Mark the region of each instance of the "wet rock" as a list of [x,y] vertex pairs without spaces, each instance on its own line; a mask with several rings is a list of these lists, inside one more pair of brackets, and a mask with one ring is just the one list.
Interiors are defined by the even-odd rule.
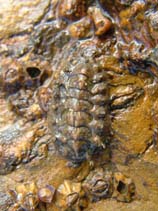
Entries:
[[89,17],[85,17],[83,18],[77,22],[75,22],[69,26],[69,29],[68,29],[70,33],[71,37],[77,38],[81,39],[79,38],[87,38],[93,35],[92,30],[91,32],[92,27],[92,23]]
[[10,64],[8,68],[8,64],[3,67],[4,68],[4,72],[3,70],[1,74],[1,79],[3,84],[3,88],[5,92],[9,95],[10,94],[12,94],[16,92],[22,87],[21,83],[23,80],[22,67],[15,59],[13,62],[12,60],[11,66]]
[[[148,130],[150,126],[152,128],[154,126],[153,120],[152,120],[152,115],[150,108],[152,107],[150,95],[148,95],[145,97],[146,94],[145,94],[148,89],[143,91],[142,88],[145,87],[145,86],[142,87],[140,85],[142,81],[142,78],[141,77],[138,79],[137,76],[130,76],[129,78],[128,76],[124,76],[124,80],[122,81],[119,80],[119,82],[117,80],[116,77],[113,82],[114,82],[115,85],[116,86],[111,89],[111,97],[113,95],[114,99],[113,90],[115,92],[115,94],[117,93],[117,82],[120,84],[120,81],[122,85],[121,86],[118,86],[118,90],[121,93],[122,91],[125,93],[127,91],[128,93],[127,95],[126,94],[120,98],[119,98],[115,101],[115,103],[127,102],[124,104],[126,108],[123,113],[123,107],[121,108],[121,104],[117,104],[117,105],[120,105],[120,110],[118,106],[116,110],[115,109],[113,114],[114,115],[114,121],[112,121],[112,126],[116,138],[117,137],[117,140],[121,142],[124,149],[126,152],[130,152],[131,154],[135,154],[135,155],[142,154],[145,152],[146,149],[147,149],[147,142],[149,146],[152,141],[153,132],[153,130]],[[142,74],[142,77],[145,77],[150,78],[148,81],[149,84],[153,84],[153,79],[150,77],[143,74]],[[134,95],[133,94],[132,95],[130,95],[130,87],[134,85],[134,87],[132,89],[136,91]],[[126,100],[131,98],[132,99],[131,96],[133,95],[134,98],[133,99],[135,99],[132,104],[132,102],[126,101]],[[135,98],[134,95],[137,93],[139,97],[138,98],[137,97]],[[136,88],[136,84],[139,86]],[[137,128],[137,129],[133,129],[133,128]],[[130,83],[131,85],[129,85]],[[146,88],[148,87],[146,86]],[[127,122],[128,122],[128,125]]]
[[77,19],[84,16],[86,11],[86,1],[78,0],[64,0],[60,1],[58,9],[59,16],[67,18],[71,20],[73,19]]
[[124,5],[128,6],[132,4],[131,3],[135,0],[119,0],[117,1],[123,5]]
[[51,94],[51,90],[49,88],[45,87],[40,87],[42,88],[39,88],[37,93],[39,104],[42,110],[46,112],[48,112],[49,104],[50,104]]
[[151,25],[152,26],[154,30],[158,30],[158,12],[156,11],[157,12],[154,11],[150,11],[152,12],[147,15],[149,18]]
[[153,63],[157,65],[158,65],[157,56],[158,58],[158,48],[156,47],[152,49],[147,56],[146,60],[147,58],[147,62],[148,61]]
[[9,97],[10,107],[13,111],[17,113],[17,115],[19,115],[31,120],[36,119],[41,117],[42,115],[41,109],[37,101],[33,101],[35,100],[33,94],[31,90],[23,90],[21,89],[20,91],[13,95]]
[[32,47],[35,54],[42,55],[46,58],[47,58],[51,59],[56,53],[59,50],[57,49],[61,49],[65,44],[69,42],[70,38],[70,36],[67,30],[66,29],[67,25],[68,25],[65,20],[60,20],[56,19],[58,20],[53,20],[37,25],[37,26],[31,36],[30,41]]
[[11,109],[12,109],[19,114],[21,114],[21,115],[25,113],[26,113],[26,109],[35,102],[32,101],[34,101],[33,98],[33,94],[31,90],[20,90],[20,91],[13,95],[9,97],[9,100],[12,107]]
[[5,210],[6,209],[6,205],[8,205],[8,207],[11,207],[13,203],[9,196],[7,196],[9,195],[3,192],[0,192],[0,198],[1,198],[0,202],[0,206],[2,210]]
[[2,17],[0,20],[0,37],[7,37],[12,35],[21,33],[25,32],[29,32],[34,29],[33,28],[33,24],[40,21],[49,5],[50,0],[38,0],[33,2],[29,0],[30,1],[21,1],[13,0],[11,3],[9,0],[5,1],[1,0],[0,4],[1,4],[0,12],[0,16]]
[[115,90],[115,95],[111,96],[111,108],[112,110],[124,108],[129,106],[133,104],[135,100],[136,100],[144,94],[144,90],[139,87],[135,86],[131,84],[128,86],[124,85],[126,86],[121,85],[117,88]]
[[45,145],[46,146],[47,146],[47,142],[49,138],[49,136],[47,137],[43,134],[46,134],[46,127],[42,124],[38,123],[33,126],[32,124],[27,124],[23,121],[19,121],[12,125],[12,126],[8,125],[9,129],[7,128],[4,129],[0,131],[0,145],[3,151],[2,152],[0,158],[0,174],[6,174],[13,170],[21,163],[26,163],[30,161],[34,158],[40,155],[40,157],[47,153],[47,148],[43,151],[41,147]]
[[[137,1],[122,0],[110,1],[99,0],[95,1],[66,0],[60,1],[56,0],[48,1],[37,0],[33,2],[29,1],[1,1],[0,18],[0,56],[1,60],[0,73],[0,172],[0,187],[1,191],[0,204],[2,211],[7,210],[11,203],[4,193],[11,187],[17,187],[19,182],[36,181],[41,188],[35,191],[28,185],[22,185],[12,191],[14,205],[11,209],[15,211],[19,209],[36,210],[105,210],[105,205],[108,210],[140,210],[146,204],[149,211],[153,205],[157,203],[157,173],[155,173],[157,161],[157,104],[157,52],[157,0]],[[135,179],[138,192],[142,196],[145,189],[152,197],[147,200],[134,201],[135,197]],[[107,164],[111,167],[110,159],[112,159],[113,165],[122,164],[123,173],[114,173],[107,171]],[[139,163],[141,158],[148,162],[148,165],[144,164],[143,170],[133,163]],[[81,167],[72,168],[77,165],[66,166],[67,158],[76,162]],[[55,195],[47,186],[49,180],[58,190]],[[134,175],[134,182],[128,177],[124,176],[124,172],[127,168],[131,169],[128,175]],[[152,170],[153,175],[145,174],[149,165]],[[85,160],[92,165],[93,169],[83,164]],[[54,147],[56,137],[58,156]],[[117,201],[133,203],[128,205]],[[55,96],[55,104],[50,100]],[[68,124],[74,125],[74,131]],[[57,120],[54,125],[52,130],[52,122]],[[149,183],[151,188],[146,189]],[[108,198],[117,198],[112,201]],[[84,124],[84,129],[79,127]],[[61,159],[61,153],[65,159]],[[155,206],[151,210],[157,210]],[[57,88],[54,83],[58,83]],[[62,108],[66,108],[64,113]],[[90,203],[100,201],[99,203]]]

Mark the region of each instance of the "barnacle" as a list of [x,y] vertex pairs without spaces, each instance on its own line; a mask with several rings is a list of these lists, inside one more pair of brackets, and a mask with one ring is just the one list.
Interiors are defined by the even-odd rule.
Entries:
[[99,201],[97,200],[108,198],[112,196],[113,190],[113,176],[111,172],[106,172],[101,168],[96,168],[95,170],[90,173],[84,182],[83,185],[84,188],[87,193],[88,196],[92,202]]
[[10,190],[10,193],[15,201],[19,207],[20,208],[25,209],[30,211],[35,210],[35,209],[37,206],[39,202],[39,200],[37,194],[37,187],[35,183],[26,183],[28,184],[23,184],[17,185],[17,186],[15,190]]
[[41,201],[47,203],[51,203],[55,194],[55,188],[51,186],[49,186],[47,185],[46,187],[42,188],[38,191],[38,196],[40,200]]

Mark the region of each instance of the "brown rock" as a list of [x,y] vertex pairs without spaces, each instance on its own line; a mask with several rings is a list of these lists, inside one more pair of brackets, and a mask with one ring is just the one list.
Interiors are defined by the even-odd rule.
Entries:
[[72,20],[81,18],[82,17],[85,15],[86,5],[86,1],[82,0],[61,0],[59,4],[59,12],[58,10],[59,16],[64,17],[65,17]]
[[79,38],[86,38],[93,35],[91,30],[92,26],[92,23],[89,17],[85,17],[83,18],[77,22],[74,23],[70,25],[68,29],[70,33],[71,37],[77,38],[81,39]]
[[40,21],[40,20],[49,4],[50,0],[38,0],[34,1],[34,2],[30,0],[26,1],[17,0],[9,1],[10,0],[5,1],[1,0],[0,3],[1,7],[0,8],[0,38],[5,37],[23,32],[28,32],[33,30],[33,24],[36,22]]

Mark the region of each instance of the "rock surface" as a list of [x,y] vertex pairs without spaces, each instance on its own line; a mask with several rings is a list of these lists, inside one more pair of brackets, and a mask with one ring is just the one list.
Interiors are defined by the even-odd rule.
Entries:
[[45,0],[41,1],[41,0],[34,1],[28,0],[24,1],[18,0],[20,1],[14,0],[6,0],[5,2],[2,0],[0,2],[1,7],[0,8],[0,38],[5,38],[11,36],[13,36],[17,34],[28,33],[32,31],[35,24],[41,21],[42,18],[45,14],[49,6],[50,2],[50,0]]
[[[158,10],[157,1],[112,1],[98,0],[94,1],[66,0],[37,0],[33,1],[7,0],[0,0],[0,57],[1,61],[0,68],[0,211],[7,211],[23,210],[36,211],[97,210],[104,211],[119,210],[158,210],[157,200],[158,196],[157,173],[158,157],[157,145],[158,137],[158,82],[157,50],[158,40],[157,14]],[[55,114],[60,118],[62,109],[54,112],[57,101],[51,102],[52,94],[56,97],[60,93],[59,103],[63,102],[63,83],[67,89],[68,85],[75,86],[75,92],[82,101],[88,91],[100,95],[92,101],[98,105],[92,111],[94,120],[99,114],[99,118],[90,126],[92,134],[89,143],[102,144],[97,153],[86,153],[89,145],[78,142],[74,139],[83,137],[83,133],[71,133],[70,129],[66,130],[73,136],[73,140],[69,140],[68,133],[64,134],[68,122],[72,123],[75,117],[75,126],[83,121],[83,115],[73,116],[65,120],[63,116],[61,123],[65,123],[61,138],[51,129],[50,124]],[[86,160],[74,168],[67,161],[67,157],[78,156],[78,152]],[[74,103],[75,107],[85,111],[88,107],[83,102],[79,105]],[[54,89],[54,82],[59,81],[60,74],[60,92]],[[89,68],[87,73],[85,69],[77,67],[82,64]],[[100,142],[95,133],[106,138]],[[89,124],[89,119],[85,118],[85,114],[83,125]],[[78,82],[73,80],[74,74],[78,74]],[[60,130],[60,124],[55,123],[56,131]],[[106,89],[101,90],[103,80],[106,85]],[[105,125],[104,133],[98,129]],[[89,77],[87,84],[83,81],[85,77]],[[98,81],[100,86],[91,87]],[[53,146],[56,139],[57,149]],[[106,105],[102,102],[106,96]],[[91,74],[93,69],[93,83]],[[72,80],[68,84],[66,79]],[[72,87],[68,87],[69,94]],[[70,73],[70,77],[66,77]]]

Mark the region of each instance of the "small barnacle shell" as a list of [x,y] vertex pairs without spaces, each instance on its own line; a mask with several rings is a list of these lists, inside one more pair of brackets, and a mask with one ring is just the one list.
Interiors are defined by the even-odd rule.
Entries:
[[112,24],[110,20],[102,14],[102,12],[100,8],[96,7],[92,6],[94,7],[89,7],[88,12],[89,15],[92,19],[94,23],[96,29],[95,34],[99,36],[104,34],[105,33],[111,28]]
[[38,206],[39,202],[38,197],[37,199],[37,195],[31,194],[27,194],[29,195],[26,195],[24,202],[24,204],[20,206],[23,207],[21,208],[27,209],[31,211],[32,211]]
[[70,194],[69,194],[66,199],[66,202],[69,207],[77,202],[78,198],[79,198],[79,194],[75,192]]
[[74,182],[69,180],[65,180],[64,183],[59,186],[58,190],[58,194],[56,202],[58,205],[58,206],[62,208],[65,207],[66,210],[69,207],[79,207],[81,203],[85,204],[87,204],[82,202],[86,201],[84,199],[84,193],[82,189],[81,184],[80,182]]
[[78,193],[81,191],[81,183],[73,182],[69,180],[64,180],[64,183],[59,186],[58,191],[62,194],[66,196],[70,194],[75,193],[75,192]]
[[51,97],[51,93],[50,89],[49,89],[46,87],[40,87],[38,90],[37,95],[39,104],[41,108],[44,112],[47,112],[48,110],[49,101]]
[[12,197],[16,204],[18,204],[20,208],[24,209],[25,210],[33,211],[38,205],[39,201],[37,195],[37,187],[35,183],[33,181],[32,183],[20,184],[16,186],[15,190],[11,190],[10,193]]
[[40,200],[41,201],[45,203],[51,203],[55,194],[55,188],[53,186],[47,185],[46,187],[42,188],[38,191],[38,196]]
[[112,174],[109,172],[104,171],[102,168],[97,168],[89,174],[86,180],[84,181],[83,186],[83,187],[89,198],[92,202],[97,201],[101,199],[110,197],[111,196],[113,191],[112,178]]
[[2,74],[2,83],[5,91],[11,94],[14,93],[20,89],[22,81],[23,81],[23,77],[22,72],[23,68],[22,68],[21,64],[17,63],[19,62],[13,61],[12,62],[10,66],[8,63],[9,69],[8,67],[4,67],[4,70]]
[[15,202],[17,198],[17,194],[15,190],[11,189],[9,189],[8,192],[11,197]]
[[115,198],[119,201],[126,202],[130,202],[134,199],[136,191],[136,188],[134,183],[131,178],[128,177],[124,175],[120,172],[116,172],[114,175],[114,189],[115,189],[113,197],[117,197]]

